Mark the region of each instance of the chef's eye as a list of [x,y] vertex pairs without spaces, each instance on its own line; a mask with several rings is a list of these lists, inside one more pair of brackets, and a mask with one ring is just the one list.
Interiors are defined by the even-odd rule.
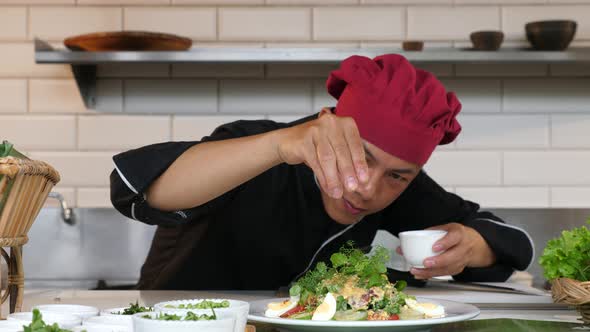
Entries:
[[394,172],[392,172],[388,175],[392,178],[399,181],[405,181],[405,178],[399,174]]

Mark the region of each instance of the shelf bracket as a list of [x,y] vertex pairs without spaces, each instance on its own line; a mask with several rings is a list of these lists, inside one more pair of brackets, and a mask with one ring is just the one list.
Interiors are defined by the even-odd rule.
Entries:
[[[70,66],[85,106],[89,109],[95,108],[96,104],[97,68],[97,64],[75,64],[71,63]],[[54,52],[55,50],[50,43],[37,38],[35,40],[35,53],[38,54],[45,52]]]
[[97,79],[96,75],[97,71],[97,65],[77,65],[72,64],[71,66],[74,77],[82,98],[87,109],[94,109],[96,105],[96,93]]

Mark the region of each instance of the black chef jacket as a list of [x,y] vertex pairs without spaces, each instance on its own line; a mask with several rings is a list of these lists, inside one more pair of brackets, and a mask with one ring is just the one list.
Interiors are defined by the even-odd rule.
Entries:
[[290,124],[277,123],[269,120],[238,121],[221,126],[199,142],[170,142],[152,145],[114,155],[115,170],[111,173],[111,199],[115,208],[126,216],[145,223],[158,226],[147,258],[142,268],[138,289],[195,289],[208,290],[221,289],[244,290],[276,289],[289,283],[302,272],[319,261],[325,261],[347,241],[352,239],[358,247],[369,246],[378,230],[383,229],[395,235],[402,231],[423,229],[431,226],[457,222],[473,228],[480,233],[496,254],[497,262],[489,268],[467,268],[453,278],[461,280],[505,281],[515,269],[525,270],[532,260],[533,248],[527,233],[520,229],[507,225],[497,217],[488,212],[480,212],[478,205],[446,191],[422,171],[396,201],[382,211],[365,217],[362,221],[349,226],[335,223],[325,211],[320,193],[312,172],[307,166],[281,164],[274,167],[208,203],[186,210],[167,212],[149,206],[143,193],[180,155],[193,145],[203,142],[255,135],[307,121],[315,117],[305,118]]

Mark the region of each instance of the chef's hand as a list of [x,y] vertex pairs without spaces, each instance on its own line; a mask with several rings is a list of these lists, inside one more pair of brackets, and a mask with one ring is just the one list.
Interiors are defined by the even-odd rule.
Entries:
[[359,184],[368,182],[368,168],[361,138],[355,122],[352,118],[333,115],[329,109],[323,109],[318,118],[300,125],[281,130],[277,140],[278,155],[283,163],[296,164],[304,163],[313,170],[322,189],[333,198],[341,198],[345,190],[354,191]]
[[[485,267],[490,266],[494,263],[496,259],[495,255],[487,243],[479,233],[472,228],[458,223],[451,223],[447,224],[428,228],[434,230],[444,230],[448,232],[446,236],[437,241],[433,246],[433,251],[437,252],[445,250],[442,254],[424,259],[424,268],[412,268],[410,271],[416,279],[428,279],[436,276],[451,275],[455,275],[461,272],[467,267]],[[401,254],[401,248],[398,248],[397,252]]]

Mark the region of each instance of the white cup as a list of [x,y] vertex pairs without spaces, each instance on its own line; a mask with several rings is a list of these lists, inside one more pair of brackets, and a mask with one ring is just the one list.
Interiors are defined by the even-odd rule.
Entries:
[[431,249],[435,242],[444,237],[447,233],[447,231],[439,230],[419,230],[417,231],[408,231],[399,233],[403,255],[409,265],[419,268],[424,268],[423,263],[426,258],[441,254],[443,251],[439,252],[435,252]]

